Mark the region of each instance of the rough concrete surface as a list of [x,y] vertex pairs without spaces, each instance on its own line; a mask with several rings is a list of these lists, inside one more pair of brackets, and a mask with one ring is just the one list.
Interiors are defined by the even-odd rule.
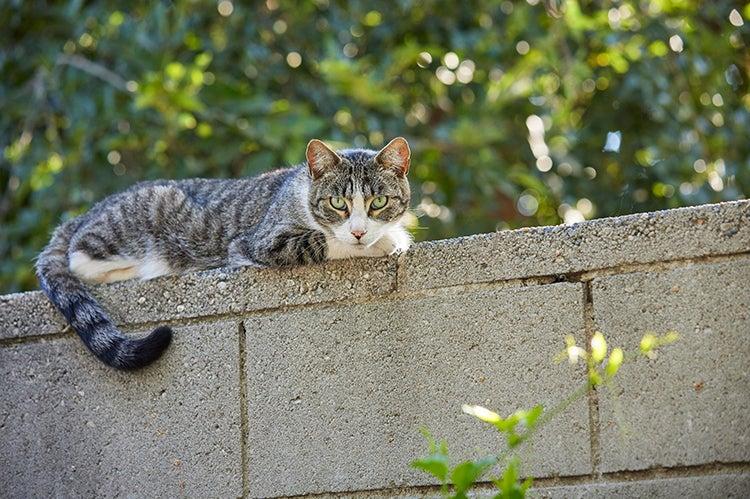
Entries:
[[708,498],[737,499],[745,499],[750,496],[750,473],[742,474],[726,474],[650,479],[630,482],[624,481],[617,481],[535,489],[529,494],[529,498],[550,499],[589,499],[623,497],[647,499],[704,499]]
[[[221,269],[155,279],[150,281],[129,281],[91,287],[93,292],[117,324],[133,324],[246,312],[261,309],[338,300],[348,300],[390,293],[396,286],[396,257],[385,258],[326,262],[325,264],[279,269]],[[21,337],[59,332],[65,325],[64,319],[41,292],[0,296],[0,338]]]
[[61,332],[66,326],[64,318],[40,291],[0,296],[0,339],[24,337],[57,333]]
[[[665,499],[703,499],[717,497],[729,499],[744,499],[750,496],[750,471],[736,473],[711,474],[696,476],[682,476],[651,478],[636,480],[611,479],[606,477],[598,480],[571,485],[532,487],[527,494],[530,499],[571,499],[624,498]],[[436,499],[443,496],[433,490],[425,491],[391,489],[383,491],[336,495],[337,499],[395,498],[402,499]],[[497,490],[487,484],[482,484],[469,494],[470,498],[485,499],[492,498]]]
[[[583,373],[565,365],[555,365],[551,359],[563,348],[565,334],[583,335],[581,284],[560,284],[525,287],[381,303],[308,309],[257,316],[246,320],[249,441],[248,464],[250,495],[254,497],[366,489],[432,483],[427,475],[410,469],[409,463],[426,453],[426,444],[418,430],[424,424],[438,437],[445,437],[456,458],[481,457],[502,448],[495,430],[460,411],[462,403],[477,403],[506,414],[539,402],[551,406],[584,382]],[[529,470],[537,476],[583,474],[590,472],[587,401],[581,400],[539,434],[531,453]]]
[[0,348],[0,372],[2,390],[0,408],[0,497],[234,497],[242,494],[239,402],[238,325],[229,321],[181,328],[164,359],[141,372],[117,372],[102,365],[73,337]]
[[453,285],[559,274],[619,266],[624,264],[643,263],[750,251],[750,201],[741,201],[595,220],[569,226],[539,227],[419,244],[407,253],[400,273],[403,277],[399,283],[399,288],[415,290]]
[[720,263],[688,265],[665,272],[642,272],[601,278],[593,281],[593,301],[596,326],[607,335],[611,342],[636,348],[642,335],[648,331],[676,330],[682,337],[677,343],[666,348],[656,361],[643,358],[622,368],[616,386],[599,394],[601,430],[601,471],[609,471],[718,462],[750,461],[750,257]]

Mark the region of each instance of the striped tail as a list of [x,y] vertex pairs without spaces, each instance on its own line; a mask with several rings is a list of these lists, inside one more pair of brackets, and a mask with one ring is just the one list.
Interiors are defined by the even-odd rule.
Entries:
[[64,223],[56,230],[50,242],[39,256],[36,265],[36,272],[42,289],[51,301],[64,316],[91,352],[107,365],[120,369],[135,369],[143,367],[158,359],[170,343],[172,335],[171,328],[161,326],[142,339],[131,339],[121,333],[106,312],[90,293],[84,283],[69,270],[68,250],[71,238],[80,224],[78,219]]

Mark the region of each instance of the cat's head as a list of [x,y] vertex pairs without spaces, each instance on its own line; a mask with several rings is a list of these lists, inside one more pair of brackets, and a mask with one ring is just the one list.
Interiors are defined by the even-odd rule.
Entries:
[[366,247],[374,244],[390,230],[399,225],[409,205],[410,191],[407,175],[410,163],[410,149],[405,139],[399,137],[394,139],[379,151],[357,149],[334,151],[319,140],[311,140],[306,149],[307,166],[311,179],[309,194],[310,212],[316,221],[333,236],[341,242],[353,245]]

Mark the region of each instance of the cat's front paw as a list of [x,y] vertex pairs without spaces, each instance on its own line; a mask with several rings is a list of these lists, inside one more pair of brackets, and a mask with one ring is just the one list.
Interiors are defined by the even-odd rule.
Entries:
[[328,247],[325,234],[323,232],[316,230],[311,230],[304,236],[304,244],[301,252],[303,256],[302,260],[306,260],[312,263],[319,263],[327,259]]
[[400,255],[404,253],[408,250],[409,246],[395,246],[388,255],[392,256],[396,256]]
[[274,266],[285,266],[301,264],[319,263],[325,260],[328,252],[328,247],[324,233],[320,231],[303,228],[294,228],[278,233],[269,246],[266,251]]
[[384,255],[398,255],[407,251],[411,244],[411,236],[405,231],[398,231],[382,237],[377,245]]

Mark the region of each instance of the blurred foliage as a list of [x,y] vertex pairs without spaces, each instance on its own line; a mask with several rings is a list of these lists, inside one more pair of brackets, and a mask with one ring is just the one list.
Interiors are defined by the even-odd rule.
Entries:
[[413,148],[414,207],[421,220],[417,239],[444,237],[531,225],[546,224],[740,198],[750,193],[750,52],[750,3],[734,1],[646,0],[406,1],[384,2],[319,0],[311,2],[151,1],[147,2],[6,0],[1,2],[0,87],[0,293],[35,288],[31,262],[59,221],[79,214],[100,198],[145,178],[249,175],[302,161],[305,142],[317,136],[337,146],[379,146],[395,135],[407,136]]

